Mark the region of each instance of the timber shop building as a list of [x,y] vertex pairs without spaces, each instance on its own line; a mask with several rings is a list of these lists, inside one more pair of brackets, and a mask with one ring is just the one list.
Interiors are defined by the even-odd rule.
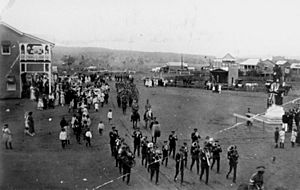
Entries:
[[0,24],[0,41],[1,45],[0,50],[0,99],[15,98],[22,98],[27,96],[30,87],[33,80],[35,76],[40,75],[45,75],[45,80],[47,80],[49,84],[49,90],[51,93],[51,60],[52,48],[54,47],[54,43],[44,40],[29,34],[24,33],[5,23],[1,21]]

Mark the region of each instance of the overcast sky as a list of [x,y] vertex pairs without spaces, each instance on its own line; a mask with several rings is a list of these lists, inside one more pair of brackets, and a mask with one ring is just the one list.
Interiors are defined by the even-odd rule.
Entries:
[[92,46],[109,48],[148,51],[157,51],[213,55],[219,57],[223,56],[227,53],[240,57],[266,56],[275,55],[300,56],[300,0],[294,0],[0,0],[0,7],[2,11],[2,20],[12,26],[24,32],[45,37],[58,45],[79,46]]

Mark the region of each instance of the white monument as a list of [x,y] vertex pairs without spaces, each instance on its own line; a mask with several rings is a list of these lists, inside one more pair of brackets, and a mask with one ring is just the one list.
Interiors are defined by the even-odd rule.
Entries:
[[282,106],[283,94],[284,93],[279,90],[280,84],[278,79],[277,81],[272,83],[270,88],[269,90],[268,105],[272,105],[270,106],[269,106],[264,116],[269,119],[272,120],[281,120],[281,119],[285,112],[283,107]]

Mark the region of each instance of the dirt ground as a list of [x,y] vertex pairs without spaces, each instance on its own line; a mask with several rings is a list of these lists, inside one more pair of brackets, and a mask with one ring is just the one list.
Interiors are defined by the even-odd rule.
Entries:
[[[216,94],[206,90],[169,87],[145,88],[139,82],[140,100],[140,112],[142,116],[146,99],[150,100],[154,113],[162,127],[162,136],[158,139],[161,146],[164,139],[166,141],[171,130],[175,130],[179,138],[178,147],[185,142],[190,143],[190,135],[194,128],[198,128],[202,138],[209,136],[219,140],[223,149],[220,174],[217,174],[215,168],[211,171],[208,185],[200,181],[195,169],[192,172],[186,168],[183,185],[173,181],[175,173],[175,162],[171,157],[168,167],[161,166],[158,186],[150,180],[150,175],[141,164],[141,158],[136,158],[137,163],[132,172],[130,184],[126,185],[121,179],[117,179],[120,175],[115,165],[115,161],[110,154],[108,133],[112,127],[107,124],[102,137],[96,131],[97,123],[101,120],[107,122],[106,115],[109,108],[113,109],[113,122],[121,134],[132,147],[134,145],[131,136],[133,130],[130,121],[130,114],[123,115],[120,109],[116,105],[116,91],[112,88],[109,104],[104,106],[98,113],[91,111],[93,139],[91,148],[86,148],[84,144],[77,144],[73,135],[70,144],[66,150],[62,150],[58,137],[60,129],[59,123],[63,115],[69,120],[72,114],[67,112],[67,106],[43,111],[36,110],[36,103],[29,100],[0,100],[1,112],[1,124],[8,123],[13,133],[13,150],[6,150],[2,143],[0,157],[0,189],[112,189],[121,190],[125,189],[148,190],[180,189],[193,190],[199,189],[208,190],[213,189],[228,190],[237,189],[238,184],[247,182],[257,166],[262,165],[266,166],[265,181],[265,189],[270,190],[280,186],[285,187],[290,190],[300,189],[300,147],[291,148],[289,140],[291,134],[287,134],[285,149],[274,149],[273,138],[274,126],[266,126],[264,131],[260,123],[255,123],[250,132],[244,124],[235,128],[221,132],[219,131],[235,124],[233,113],[244,114],[250,106],[252,113],[263,113],[266,108],[266,94],[262,93],[234,92],[225,91],[220,94]],[[228,162],[226,158],[226,148],[232,144],[236,144],[240,155],[237,173],[237,184],[232,184],[232,178],[227,180],[225,176],[228,169]],[[37,135],[33,137],[23,136],[24,124],[24,111],[33,111]],[[143,128],[144,123],[140,122],[140,126],[144,135],[150,136],[150,131]],[[284,102],[294,99],[297,96],[292,95],[285,97]],[[98,186],[110,181],[114,180],[101,188]],[[110,86],[114,87],[113,81]],[[271,161],[276,157],[275,162]],[[52,121],[47,120],[51,117]]]

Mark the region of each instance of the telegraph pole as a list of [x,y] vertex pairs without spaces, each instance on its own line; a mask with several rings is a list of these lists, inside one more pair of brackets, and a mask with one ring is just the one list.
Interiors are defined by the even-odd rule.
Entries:
[[181,70],[183,70],[183,55],[181,53]]

